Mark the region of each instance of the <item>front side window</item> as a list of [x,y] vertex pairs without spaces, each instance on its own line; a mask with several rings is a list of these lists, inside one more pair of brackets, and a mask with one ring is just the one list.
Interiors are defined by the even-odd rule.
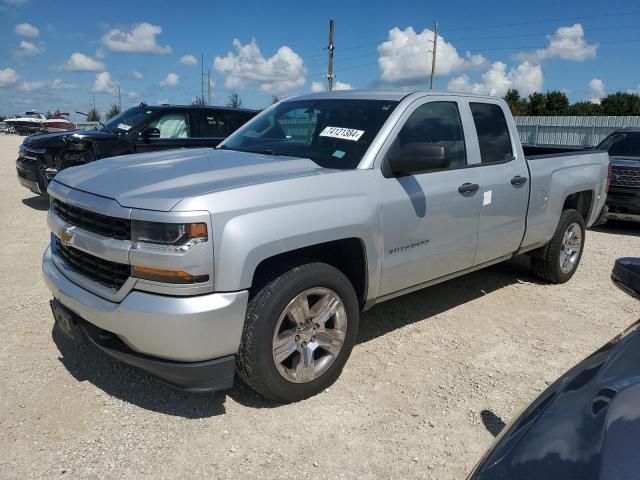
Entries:
[[126,133],[133,129],[137,128],[141,124],[146,121],[153,112],[153,110],[145,107],[144,105],[139,107],[134,107],[126,110],[115,116],[106,123],[106,130],[111,132]]
[[168,113],[163,115],[149,125],[149,127],[156,128],[160,131],[160,138],[171,139],[182,138],[186,138],[190,137],[188,119],[185,113]]
[[402,148],[411,143],[426,143],[445,147],[445,153],[450,169],[464,167],[467,163],[463,130],[457,104],[453,102],[429,102],[417,108],[407,120],[398,136],[399,143]]
[[481,163],[489,163],[504,162],[513,159],[513,153],[509,131],[504,113],[498,105],[486,103],[469,103],[472,113],[478,137],[481,156]]
[[218,148],[267,154],[276,156],[308,158],[324,168],[349,169],[356,168],[382,126],[398,103],[394,101],[349,99],[314,99],[285,101],[250,121]]

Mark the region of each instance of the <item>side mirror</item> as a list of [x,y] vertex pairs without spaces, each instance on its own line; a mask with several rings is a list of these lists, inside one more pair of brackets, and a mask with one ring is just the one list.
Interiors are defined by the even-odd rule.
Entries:
[[640,299],[640,257],[624,257],[616,260],[614,266],[612,273],[612,279],[615,284],[624,291],[634,297]]
[[148,127],[141,132],[141,136],[144,140],[155,139],[160,138],[160,131],[158,128],[152,127]]
[[446,150],[445,146],[426,143],[409,143],[389,156],[388,161],[390,170],[395,176],[399,176],[416,174],[434,170],[445,169],[449,167],[450,162],[446,155]]

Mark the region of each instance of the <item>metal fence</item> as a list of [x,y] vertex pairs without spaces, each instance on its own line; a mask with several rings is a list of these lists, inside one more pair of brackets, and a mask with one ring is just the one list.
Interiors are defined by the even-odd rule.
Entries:
[[640,126],[640,116],[523,116],[515,118],[520,138],[523,143],[576,146],[594,146],[601,142],[607,135],[618,128],[630,126]]

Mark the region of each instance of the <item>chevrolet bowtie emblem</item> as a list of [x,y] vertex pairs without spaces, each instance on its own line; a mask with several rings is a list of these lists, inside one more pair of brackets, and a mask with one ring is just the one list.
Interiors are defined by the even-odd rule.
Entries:
[[58,237],[63,246],[68,246],[70,245],[73,238],[73,234],[69,231],[65,229],[60,229],[58,232]]

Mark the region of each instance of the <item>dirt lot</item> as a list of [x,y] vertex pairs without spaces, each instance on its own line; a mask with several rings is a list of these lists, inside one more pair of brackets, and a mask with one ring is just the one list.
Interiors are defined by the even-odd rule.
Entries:
[[616,256],[640,254],[640,228],[619,224],[589,232],[581,266],[571,283],[560,286],[539,285],[530,274],[524,258],[379,305],[362,316],[360,339],[339,381],[323,394],[297,404],[284,406],[268,403],[240,385],[225,394],[191,395],[173,390],[132,368],[118,363],[91,348],[75,346],[53,331],[48,292],[40,276],[40,257],[50,238],[45,222],[48,200],[35,197],[16,182],[14,162],[21,137],[0,135],[1,244],[0,273],[2,319],[0,331],[0,478],[39,478],[319,478],[410,478],[459,479],[465,476],[492,442],[493,434],[555,378],[639,317],[640,305],[613,287],[608,277]]

